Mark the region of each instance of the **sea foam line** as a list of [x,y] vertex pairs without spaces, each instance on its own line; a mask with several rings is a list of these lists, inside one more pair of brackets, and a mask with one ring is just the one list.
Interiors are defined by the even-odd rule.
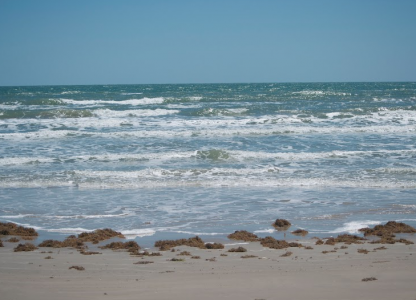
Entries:
[[[381,159],[392,155],[397,156],[411,156],[416,155],[416,149],[392,150],[345,151],[315,152],[275,152],[223,150],[218,150],[213,149],[204,151],[199,150],[195,151],[171,152],[134,154],[129,153],[119,154],[106,154],[70,156],[46,157],[8,157],[0,158],[0,166],[35,164],[60,163],[64,163],[67,161],[73,161],[88,162],[92,161],[103,162],[132,161],[158,161],[163,162],[175,160],[192,159],[196,159],[201,156],[199,153],[206,153],[206,159],[210,159],[209,153],[212,151],[220,152],[218,159],[225,160],[245,162],[248,160],[257,161],[268,160],[301,161],[308,160],[358,158],[371,157],[376,155]],[[380,168],[369,171],[381,173],[394,173],[401,174],[405,173],[412,174],[416,172],[416,168]]]
[[59,99],[59,100],[63,102],[63,103],[76,105],[109,105],[107,104],[116,105],[134,105],[132,106],[140,105],[161,104],[166,100],[162,97],[150,98],[145,97],[145,98],[138,99],[120,100],[119,101],[113,100],[85,100],[63,99],[65,98]]
[[139,189],[193,187],[239,187],[243,188],[248,187],[286,187],[309,188],[335,187],[366,188],[405,189],[412,189],[416,188],[416,181],[393,181],[390,179],[365,179],[361,178],[353,179],[349,179],[341,178],[337,179],[319,178],[288,178],[241,176],[207,176],[191,178],[189,177],[171,175],[167,176],[159,175],[139,177],[136,172],[106,172],[99,174],[92,172],[88,175],[84,172],[83,176],[76,180],[52,179],[33,179],[28,180],[14,179],[4,180],[0,181],[0,187],[7,188],[62,187],[75,187],[79,189]]
[[148,137],[161,138],[194,137],[198,136],[205,137],[232,136],[260,136],[283,135],[316,134],[329,134],[333,135],[342,134],[400,134],[414,134],[416,131],[416,126],[374,126],[352,127],[328,127],[324,128],[316,127],[273,126],[272,128],[259,128],[254,126],[251,128],[241,128],[215,129],[205,130],[197,128],[189,130],[188,128],[180,128],[174,131],[169,131],[169,126],[164,130],[145,130],[145,129],[133,131],[125,131],[101,132],[62,130],[57,131],[49,130],[41,130],[34,132],[26,132],[0,133],[0,139],[49,139],[77,137],[85,135],[92,137],[120,138],[133,137],[144,138]]

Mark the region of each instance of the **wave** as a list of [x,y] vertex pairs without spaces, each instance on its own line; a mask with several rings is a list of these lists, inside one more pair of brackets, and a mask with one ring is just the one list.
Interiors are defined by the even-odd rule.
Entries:
[[40,228],[48,232],[62,233],[71,234],[78,234],[84,232],[90,232],[94,231],[94,230],[77,227],[75,228],[64,228],[50,229],[46,229]]
[[161,116],[175,114],[179,113],[179,110],[161,109],[153,109],[155,110],[148,109],[134,110],[130,110],[116,111],[108,109],[97,109],[99,110],[94,110],[94,115],[100,118],[123,118],[128,117]]
[[384,222],[378,221],[368,220],[364,220],[362,221],[353,221],[345,223],[344,223],[342,227],[337,228],[332,231],[327,232],[330,233],[340,233],[347,232],[352,234],[360,232],[359,231],[359,229],[364,228],[375,225],[378,225]]
[[[60,109],[36,111],[35,110],[29,111],[14,110],[10,111],[0,112],[0,120],[5,118],[5,124],[11,125],[15,124],[20,126],[24,124],[25,122],[29,124],[35,122],[39,123],[40,119],[46,119],[53,120],[52,123],[47,121],[42,123],[52,125],[57,122],[66,123],[72,127],[79,127],[79,124],[85,124],[83,119],[82,123],[78,123],[78,121],[66,122],[61,119],[74,119],[87,118],[91,119],[88,123],[99,125],[104,122],[103,126],[108,126],[109,119],[119,119],[138,117],[149,117],[170,115],[179,113],[179,110],[167,109],[150,109],[128,110],[97,109],[93,110],[77,110],[65,108],[66,109]],[[117,120],[120,124],[123,120]],[[105,119],[105,121],[100,121],[100,119]],[[26,119],[27,121],[21,120]]]
[[[76,128],[82,126],[79,130],[62,130],[56,131],[49,129],[42,129],[38,131],[24,132],[0,133],[0,139],[15,139],[19,140],[36,139],[75,138],[86,137],[125,138],[129,137],[144,138],[167,138],[188,137],[251,136],[295,135],[326,134],[337,135],[354,134],[379,134],[383,135],[390,134],[415,134],[416,128],[414,125],[404,126],[372,126],[350,127],[331,127],[297,126],[272,126],[264,128],[253,126],[223,128],[201,129],[203,126],[196,128],[176,127],[172,126],[173,130],[167,127],[163,130],[148,130],[144,129],[135,131],[124,131],[98,132],[83,130],[82,128],[113,128],[117,129],[124,125],[134,126],[133,120],[105,119],[104,117],[104,122],[100,125],[96,119],[88,120],[88,119],[76,124],[67,124],[66,128]],[[167,113],[175,113],[171,111]],[[160,112],[165,114],[168,112]]]
[[44,215],[26,214],[10,215],[0,216],[3,218],[11,219],[32,218],[53,219],[53,220],[70,219],[92,219],[113,218],[117,218],[129,216],[134,215],[130,213],[122,213],[120,214],[108,214],[86,215],[72,215],[68,216],[58,215]]
[[[210,150],[202,150],[192,151],[133,154],[129,153],[119,154],[97,154],[73,156],[41,157],[10,157],[0,158],[0,166],[3,166],[58,163],[79,162],[122,162],[145,161],[153,161],[164,162],[178,160],[182,162],[186,160],[199,159],[203,160],[243,162],[254,161],[260,162],[273,160],[282,161],[306,161],[328,159],[343,159],[347,158],[351,159],[376,158],[384,159],[392,156],[394,157],[413,158],[416,154],[416,149],[410,150],[379,150],[357,151],[341,151],[319,152],[271,152],[212,149]],[[366,170],[366,172],[372,173],[408,174],[412,175],[416,174],[416,168],[380,168],[376,169]]]
[[389,178],[369,178],[365,176],[349,177],[330,172],[324,176],[320,173],[314,178],[300,178],[299,176],[281,175],[281,169],[263,167],[265,168],[240,169],[222,168],[200,169],[148,169],[137,171],[92,171],[82,170],[68,171],[63,174],[45,174],[33,176],[32,175],[7,178],[3,177],[0,181],[0,187],[75,187],[81,189],[121,189],[140,188],[144,189],[164,187],[282,187],[315,188],[330,187],[408,189],[416,188],[416,180],[401,180]]
[[134,106],[141,105],[146,105],[161,104],[165,101],[163,97],[149,98],[145,97],[145,98],[138,99],[118,100],[85,100],[63,99],[58,99],[63,102],[61,103],[76,105],[92,106],[96,106],[109,105],[109,104],[114,105],[130,105]]
[[319,90],[304,90],[302,91],[296,91],[291,93],[294,95],[315,96],[317,97],[328,96],[350,96],[351,94],[352,93],[344,92],[327,91]]
[[133,239],[137,237],[154,236],[152,235],[156,234],[156,230],[152,229],[132,229],[130,230],[121,230],[121,233],[128,239]]
[[246,114],[250,110],[246,108],[236,108],[232,109],[230,108],[226,109],[212,108],[203,108],[201,109],[197,109],[189,112],[185,112],[181,114],[183,115],[190,116],[200,116],[204,117],[217,116],[242,116]]

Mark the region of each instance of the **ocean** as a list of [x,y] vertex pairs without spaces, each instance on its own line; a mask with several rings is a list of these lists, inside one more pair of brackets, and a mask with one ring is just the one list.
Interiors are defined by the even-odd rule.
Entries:
[[227,235],[237,230],[247,230],[263,237],[269,235],[279,238],[283,235],[270,225],[277,218],[288,219],[292,224],[291,229],[307,229],[309,236],[325,237],[345,233],[355,233],[360,228],[395,220],[416,226],[416,83],[380,83],[276,83],[47,86],[28,86],[0,87],[0,222],[11,222],[36,228],[44,238],[64,239],[67,235],[102,228],[113,228],[142,245],[151,246],[157,239],[184,238],[198,235],[205,240],[225,240]]

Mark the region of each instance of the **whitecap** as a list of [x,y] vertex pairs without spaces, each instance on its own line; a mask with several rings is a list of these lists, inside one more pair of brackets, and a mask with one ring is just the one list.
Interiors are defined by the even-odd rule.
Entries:
[[128,239],[133,239],[137,237],[153,236],[156,232],[156,230],[152,229],[134,229],[130,230],[122,230],[121,233]]
[[381,224],[381,222],[380,221],[368,220],[364,220],[362,221],[353,221],[345,223],[344,223],[342,227],[337,228],[332,231],[329,231],[329,233],[338,233],[347,232],[352,234],[360,232],[359,231],[359,229],[369,227],[369,226]]

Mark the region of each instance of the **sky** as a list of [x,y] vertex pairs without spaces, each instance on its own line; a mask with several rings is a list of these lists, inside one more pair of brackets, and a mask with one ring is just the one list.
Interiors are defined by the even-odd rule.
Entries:
[[290,82],[313,82],[416,81],[416,0],[410,0],[178,0],[70,0],[0,0],[0,86],[21,85],[123,84],[207,83]]

